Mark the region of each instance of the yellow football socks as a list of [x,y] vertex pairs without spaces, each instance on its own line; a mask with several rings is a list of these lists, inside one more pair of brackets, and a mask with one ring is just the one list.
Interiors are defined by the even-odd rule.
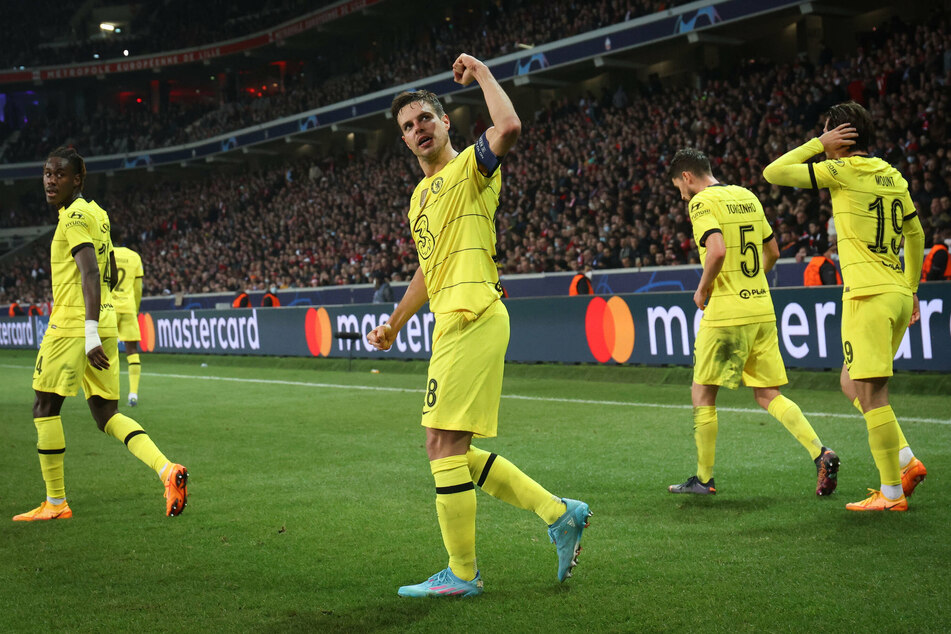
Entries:
[[787,430],[809,451],[811,457],[814,461],[821,454],[822,444],[810,423],[803,414],[797,404],[783,395],[778,395],[769,404],[767,410],[769,414],[782,423]]
[[882,485],[900,485],[901,479],[899,461],[899,446],[900,428],[894,413],[890,405],[868,411],[864,415],[867,424],[869,445],[876,465],[879,471]]
[[138,423],[132,419],[118,412],[106,424],[104,432],[125,443],[130,452],[140,460],[150,467],[161,477],[161,471],[168,460],[157,447]]
[[[899,425],[898,432],[898,438],[900,454],[900,467],[905,468],[914,456],[909,444],[904,435]],[[853,406],[864,416],[865,414],[857,396],[852,402]]]
[[471,446],[466,456],[471,480],[487,493],[516,507],[535,512],[546,524],[550,525],[557,521],[566,511],[566,506],[559,497],[554,496],[505,458]]
[[37,447],[42,474],[46,485],[47,497],[54,499],[65,499],[64,468],[65,438],[60,415],[50,417],[34,418],[38,438]]
[[693,408],[694,428],[694,433],[698,456],[697,476],[702,483],[708,482],[713,476],[713,469],[715,461],[715,453],[718,424],[717,411],[715,406],[702,406]]
[[437,515],[445,547],[449,555],[449,566],[454,575],[465,581],[472,581],[476,575],[475,543],[476,495],[465,455],[456,455],[430,461],[430,466],[435,482]]
[[141,371],[140,355],[137,353],[127,355],[127,360],[128,366],[130,393],[138,394]]

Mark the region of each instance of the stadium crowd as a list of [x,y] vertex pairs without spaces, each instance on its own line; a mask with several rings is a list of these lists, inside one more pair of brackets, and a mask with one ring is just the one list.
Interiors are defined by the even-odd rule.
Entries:
[[[421,26],[414,14],[412,28],[393,29],[390,35],[378,34],[375,40],[362,39],[334,42],[313,49],[311,62],[285,76],[282,91],[274,94],[252,93],[242,90],[224,103],[173,104],[156,116],[143,106],[120,109],[112,105],[100,105],[92,115],[81,120],[55,111],[35,116],[20,129],[0,122],[0,156],[7,162],[38,160],[65,140],[91,156],[131,152],[170,146],[210,137],[364,95],[374,91],[444,72],[459,50],[467,50],[486,60],[514,51],[520,45],[533,46],[617,23],[684,3],[685,0],[602,0],[580,3],[570,0],[474,0],[447,7],[448,21],[438,11],[423,17]],[[183,22],[207,26],[207,20]],[[162,24],[179,24],[166,20]]]
[[[4,17],[10,23],[19,27],[8,31],[0,44],[0,64],[4,68],[30,67],[91,62],[95,59],[117,59],[123,57],[123,50],[131,50],[136,55],[165,52],[215,43],[254,33],[333,3],[338,0],[270,0],[265,3],[252,0],[207,0],[197,3],[186,0],[134,4],[130,21],[120,20],[120,32],[105,35],[97,30],[93,35],[83,30],[90,22],[69,12],[57,12],[29,3],[12,3],[4,9]],[[101,5],[129,5],[125,1],[107,0],[98,2],[101,16],[110,15]],[[36,46],[38,36],[44,44]],[[214,14],[215,20],[206,19]]]
[[[502,274],[679,264],[698,260],[685,207],[666,176],[666,164],[679,146],[699,147],[712,158],[717,179],[749,187],[759,196],[775,229],[783,257],[824,252],[831,207],[827,190],[810,192],[772,186],[762,179],[762,169],[774,158],[819,131],[819,117],[829,105],[851,98],[867,106],[878,124],[873,143],[875,153],[897,167],[907,178],[930,243],[935,228],[951,227],[951,161],[948,126],[951,50],[947,18],[941,15],[927,24],[909,26],[896,21],[878,30],[851,57],[840,59],[825,53],[819,63],[772,64],[752,61],[704,78],[700,88],[663,87],[658,83],[611,90],[572,101],[565,96],[533,114],[523,113],[523,136],[505,161],[502,200],[497,216],[499,264]],[[405,206],[420,175],[415,159],[398,141],[381,156],[357,156],[313,162],[301,160],[258,173],[222,174],[216,178],[125,193],[101,201],[145,262],[145,294],[296,287],[369,282],[378,274],[397,280],[410,278],[418,263],[405,218]],[[48,296],[47,255],[42,248],[4,269],[2,301]],[[470,143],[486,125],[481,117],[466,135]]]

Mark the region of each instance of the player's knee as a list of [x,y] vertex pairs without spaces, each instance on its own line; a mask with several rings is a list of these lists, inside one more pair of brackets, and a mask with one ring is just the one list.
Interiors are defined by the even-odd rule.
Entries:
[[106,423],[118,412],[116,402],[110,401],[93,397],[88,400],[91,413],[100,431],[105,432]]
[[36,392],[33,407],[33,418],[44,418],[59,415],[60,411],[61,400],[57,399],[57,395],[43,392]]

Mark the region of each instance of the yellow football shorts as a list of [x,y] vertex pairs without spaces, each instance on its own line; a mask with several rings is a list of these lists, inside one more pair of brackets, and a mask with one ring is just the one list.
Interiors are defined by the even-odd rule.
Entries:
[[118,328],[118,337],[119,341],[128,342],[137,342],[141,340],[141,335],[137,315],[130,313],[120,313],[116,313]]
[[475,437],[496,437],[505,357],[510,333],[508,313],[501,301],[495,301],[479,316],[467,311],[437,314],[433,336],[433,350],[430,362],[422,413],[422,425],[431,428],[472,432]]
[[909,323],[914,302],[911,296],[895,292],[857,298],[843,299],[843,307],[841,327],[845,364],[851,379],[863,379],[893,376],[893,361]]
[[83,391],[87,400],[91,395],[99,396],[107,400],[119,400],[119,360],[117,338],[113,337],[102,339],[102,346],[111,366],[106,370],[98,370],[90,365],[85,353],[85,342],[83,337],[54,337],[46,335],[42,340],[34,370],[32,386],[35,391],[54,393],[67,397],[76,395],[81,381]]
[[702,321],[697,335],[694,354],[694,382],[703,385],[716,385],[736,390],[742,377],[743,385],[751,387],[775,387],[788,383],[783,360],[780,352],[775,321],[750,324],[719,327],[708,326]]

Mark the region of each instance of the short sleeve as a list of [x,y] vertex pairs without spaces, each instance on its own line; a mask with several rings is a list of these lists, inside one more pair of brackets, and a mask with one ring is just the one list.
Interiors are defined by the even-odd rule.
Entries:
[[144,277],[144,269],[140,255],[137,259],[137,264],[135,272],[135,277],[139,278]]
[[770,240],[774,239],[774,233],[771,225],[764,211],[761,215],[761,219],[763,242],[764,244]]
[[693,236],[697,245],[701,247],[705,247],[706,239],[711,235],[718,232],[722,234],[722,230],[710,204],[698,196],[694,196],[689,205],[690,217],[693,229]]
[[86,246],[95,248],[93,237],[93,230],[97,228],[94,216],[86,210],[74,209],[73,211],[65,210],[60,218],[60,222],[63,226],[63,234],[67,242],[71,254],[75,255],[80,249]]
[[822,188],[835,189],[841,187],[839,179],[840,172],[846,164],[842,161],[837,159],[831,159],[815,163],[807,163],[807,167],[810,175],[812,189],[818,189]]

